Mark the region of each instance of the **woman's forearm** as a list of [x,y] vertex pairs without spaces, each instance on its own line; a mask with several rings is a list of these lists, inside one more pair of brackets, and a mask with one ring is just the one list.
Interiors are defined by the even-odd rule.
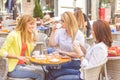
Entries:
[[82,51],[84,54],[85,56],[86,52],[85,46],[84,48],[81,44],[80,47]]
[[6,56],[8,58],[19,59],[19,57],[15,55],[9,54]]
[[52,47],[56,46],[54,39],[55,35],[55,31],[52,31],[49,39],[49,46],[54,46]]
[[61,51],[59,52],[61,53],[68,56],[76,58],[79,56],[74,52],[71,52]]

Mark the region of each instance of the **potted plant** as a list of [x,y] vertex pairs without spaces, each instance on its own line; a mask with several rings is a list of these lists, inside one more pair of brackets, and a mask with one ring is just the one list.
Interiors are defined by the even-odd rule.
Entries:
[[41,7],[40,3],[39,5],[39,0],[35,0],[35,6],[33,14],[34,18],[41,18],[42,20],[43,16],[43,13]]

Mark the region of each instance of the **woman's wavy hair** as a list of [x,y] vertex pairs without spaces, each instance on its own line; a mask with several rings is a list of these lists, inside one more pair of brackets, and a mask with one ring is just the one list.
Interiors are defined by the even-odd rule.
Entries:
[[93,31],[96,39],[99,44],[99,42],[103,42],[109,47],[110,47],[112,43],[113,42],[112,37],[111,31],[109,23],[103,20],[97,20],[93,22]]
[[27,23],[29,22],[33,22],[34,24],[35,20],[31,15],[23,15],[18,23],[18,24],[15,30],[18,31],[20,31],[21,35],[21,39],[23,43],[24,42],[28,41],[29,42],[33,41],[32,37],[32,33],[30,33],[27,29]]
[[75,37],[75,36],[79,28],[78,27],[77,21],[73,13],[71,12],[67,12],[69,11],[65,12],[61,15],[61,19],[65,22],[67,30],[69,30],[72,38],[74,41]]
[[83,13],[81,9],[77,7],[75,8],[74,9],[74,14],[77,20],[79,28],[80,27],[81,29],[81,27],[84,28],[85,28],[85,21]]

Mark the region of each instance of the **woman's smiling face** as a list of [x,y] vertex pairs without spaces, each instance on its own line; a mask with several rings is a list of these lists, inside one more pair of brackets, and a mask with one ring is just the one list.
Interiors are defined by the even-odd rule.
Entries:
[[31,21],[27,23],[27,28],[28,32],[32,32],[35,27],[35,23],[32,21]]

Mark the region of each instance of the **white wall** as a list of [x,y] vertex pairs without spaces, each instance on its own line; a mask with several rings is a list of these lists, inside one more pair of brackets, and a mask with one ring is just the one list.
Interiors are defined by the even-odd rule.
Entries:
[[[75,6],[74,3],[75,0],[58,0],[58,16],[60,16],[63,12],[68,11],[72,11],[72,13]],[[78,7],[82,8],[83,12],[86,12],[86,0],[76,0],[76,7]]]
[[21,9],[22,7],[21,12],[23,14],[28,14],[33,15],[33,12],[35,4],[35,2],[34,4],[35,0],[31,0],[31,2],[27,2],[27,0],[21,0],[21,7],[22,5]]

